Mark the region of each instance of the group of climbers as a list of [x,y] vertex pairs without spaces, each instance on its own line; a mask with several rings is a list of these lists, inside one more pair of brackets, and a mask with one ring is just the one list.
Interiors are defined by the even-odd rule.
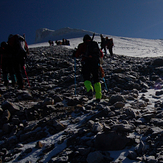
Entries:
[[111,38],[109,39],[108,37],[104,38],[102,34],[100,35],[101,39],[101,50],[103,50],[104,48],[105,56],[107,55],[107,50],[108,48],[111,58],[113,55],[113,50],[112,50],[114,45],[113,40],[113,38]]
[[[104,55],[102,51],[104,49],[106,55],[107,53],[105,48],[107,47],[109,50],[111,56],[113,55],[112,48],[114,44],[112,39],[104,38],[101,34],[101,48],[99,48],[98,43],[94,41],[93,42],[94,34],[92,38],[88,35],[83,36],[83,43],[79,43],[77,50],[73,53],[73,57],[77,58],[81,56],[82,56],[81,65],[82,63],[82,73],[84,81],[84,85],[86,89],[88,97],[93,97],[94,92],[95,90],[95,95],[97,102],[98,100],[99,102],[102,97],[102,92],[99,74],[99,70],[101,70],[102,74],[103,78],[104,76],[104,72],[101,66]],[[7,42],[3,42],[1,43],[0,52],[1,57],[0,58],[0,64],[3,74],[4,85],[8,87],[9,81],[9,76],[12,81],[12,85],[15,86],[16,81],[18,85],[18,88],[22,89],[23,87],[23,83],[22,70],[24,66],[27,55],[29,53],[27,44],[24,37],[17,34],[18,35],[9,35],[8,40]],[[93,86],[92,81],[92,79],[94,84]]]
[[70,41],[66,39],[63,38],[62,41],[58,41],[58,40],[55,41],[56,45],[70,45]]
[[51,40],[48,41],[48,42],[50,46],[54,46],[54,42]]
[[2,73],[3,77],[4,85],[7,86],[9,85],[9,80],[10,78],[12,82],[12,86],[15,87],[17,82],[17,84],[19,89],[21,89],[24,87],[22,70],[24,69],[25,70],[24,66],[27,55],[29,52],[27,42],[26,42],[24,37],[18,34],[14,35],[10,34],[7,42],[3,42],[1,43],[0,52],[0,68],[2,69]]

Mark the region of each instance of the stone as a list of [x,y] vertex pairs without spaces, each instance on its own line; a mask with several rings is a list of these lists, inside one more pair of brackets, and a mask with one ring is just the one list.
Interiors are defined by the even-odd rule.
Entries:
[[87,158],[87,162],[90,163],[101,163],[103,159],[103,155],[98,151],[94,151],[96,152],[92,152],[88,154]]
[[123,96],[119,95],[112,95],[109,101],[111,104],[115,104],[117,102],[124,102],[125,100]]
[[92,132],[93,132],[97,133],[102,131],[103,129],[103,125],[100,123],[99,122],[95,122],[93,125]]
[[11,114],[15,112],[20,110],[19,106],[15,105],[15,104],[8,101],[6,101],[2,103],[2,108],[3,110],[7,110],[8,109]]
[[107,150],[121,150],[125,148],[130,141],[130,139],[125,136],[120,135],[115,132],[110,132],[108,133],[101,133],[96,135],[95,142],[94,144],[97,149],[106,151]]

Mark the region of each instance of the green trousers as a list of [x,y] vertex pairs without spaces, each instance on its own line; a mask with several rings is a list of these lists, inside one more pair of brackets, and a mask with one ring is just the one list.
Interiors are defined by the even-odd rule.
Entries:
[[95,89],[95,93],[96,99],[101,99],[102,97],[101,83],[99,82],[95,83],[94,85],[94,89],[93,88],[92,83],[89,81],[87,79],[84,83],[85,86],[88,93],[91,89],[93,93],[94,90]]

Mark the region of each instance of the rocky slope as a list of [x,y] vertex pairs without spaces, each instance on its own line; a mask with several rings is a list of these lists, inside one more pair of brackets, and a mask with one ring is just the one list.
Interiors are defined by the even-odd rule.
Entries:
[[[126,157],[134,162],[163,162],[163,132],[162,121],[163,110],[162,95],[163,58],[137,58],[115,55],[114,58],[105,57],[103,67],[105,71],[105,82],[101,80],[103,92],[103,98],[99,103],[94,99],[88,99],[85,95],[85,91],[81,74],[81,69],[80,60],[76,61],[76,72],[74,66],[74,60],[71,56],[73,51],[60,46],[49,47],[31,48],[27,61],[27,66],[26,68],[30,85],[25,78],[26,89],[21,90],[15,89],[10,86],[7,90],[1,82],[0,87],[0,101],[1,105],[0,112],[0,155],[2,162],[59,162],[69,162],[74,163],[79,162],[83,163],[106,162],[114,162],[114,158],[111,156],[109,151],[116,151],[126,149]],[[155,94],[150,98],[145,95],[150,88],[156,88]],[[76,73],[76,86],[74,82],[75,71]],[[116,161],[120,162],[124,160],[120,158]],[[156,102],[151,102],[152,98]]]

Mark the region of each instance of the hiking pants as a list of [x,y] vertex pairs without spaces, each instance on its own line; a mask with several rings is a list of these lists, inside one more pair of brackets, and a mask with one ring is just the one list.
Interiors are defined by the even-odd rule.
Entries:
[[105,46],[101,47],[101,50],[105,49],[104,50],[106,56],[107,54],[106,46]]
[[91,81],[91,74],[94,82],[94,86],[96,94],[95,93],[96,99],[100,99],[102,98],[101,87],[101,83],[99,81],[98,71],[99,67],[98,64],[95,64],[93,65],[89,63],[84,63],[82,67],[82,72],[84,80],[84,84],[87,90],[88,93],[91,89],[93,92],[93,87]]
[[18,61],[20,60],[15,60],[14,64],[14,68],[17,80],[17,84],[20,86],[23,86],[23,82],[22,71],[22,64]]
[[111,46],[110,48],[108,48],[110,55],[113,56],[113,51]]
[[[84,81],[89,80],[87,81],[92,81],[90,80],[93,78],[94,83],[99,82],[98,70],[99,68],[98,64],[94,64],[87,62],[89,63],[85,62],[83,63],[82,64],[82,72],[84,80]],[[91,79],[91,74],[92,76],[92,77]]]
[[9,79],[8,74],[10,74],[10,77],[12,81],[12,85],[15,85],[16,80],[15,79],[14,72],[15,74],[14,70],[13,63],[12,59],[3,59],[2,66],[3,75],[4,85],[6,85],[7,86],[9,82]]

